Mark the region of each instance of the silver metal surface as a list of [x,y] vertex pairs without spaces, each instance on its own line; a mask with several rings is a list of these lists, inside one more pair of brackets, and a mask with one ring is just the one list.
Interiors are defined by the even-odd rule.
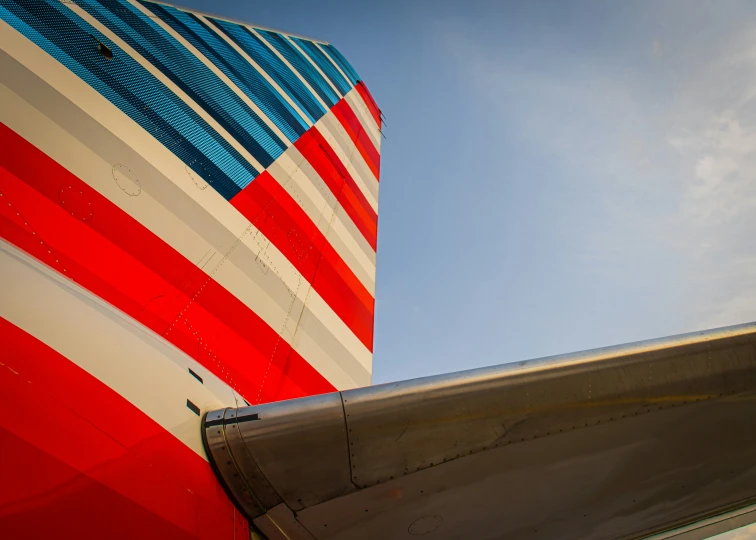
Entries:
[[209,413],[205,422],[207,449],[230,492],[234,494],[245,493],[246,487],[255,495],[238,506],[252,519],[283,501],[294,511],[353,492],[357,489],[351,482],[348,450],[342,401],[338,393],[224,411],[223,425],[217,425],[209,418],[218,418],[218,411]]
[[[409,538],[420,535],[430,538],[638,538],[684,526],[756,502],[756,363],[756,324],[751,324],[550,358],[240,409],[239,415],[258,414],[258,421],[237,423],[238,433],[226,429],[226,436],[242,438],[248,455],[270,485],[294,513],[297,522],[316,538]],[[247,479],[247,484],[257,496],[258,479]],[[241,484],[219,468],[225,482]],[[249,517],[258,517],[259,508],[250,512],[239,502]],[[267,514],[286,533],[286,525]],[[278,505],[261,505],[268,511]]]
[[239,426],[236,420],[238,409],[228,408],[207,413],[203,420],[202,438],[206,452],[211,458],[211,464],[229,496],[249,518],[264,514],[269,509],[279,504],[281,500],[260,471],[254,459],[246,453],[244,443],[239,434]]
[[256,528],[263,533],[268,540],[314,540],[314,538],[297,520],[293,512],[283,503],[281,503],[253,521]]

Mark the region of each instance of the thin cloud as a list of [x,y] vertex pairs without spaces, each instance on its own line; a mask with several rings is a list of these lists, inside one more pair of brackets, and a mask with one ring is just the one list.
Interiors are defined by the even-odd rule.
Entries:
[[679,129],[668,137],[668,143],[682,159],[684,173],[679,210],[675,218],[681,231],[687,231],[687,237],[680,236],[680,245],[690,258],[690,280],[701,292],[699,304],[694,311],[697,328],[705,328],[756,320],[756,258],[752,235],[756,227],[756,98],[756,36],[750,31],[734,37],[720,56],[702,69],[696,77],[689,81],[687,94],[680,99],[684,106],[675,113],[679,120]]
[[[636,74],[598,60],[565,51],[553,51],[558,67],[531,65],[526,51],[492,47],[458,25],[437,26],[451,57],[457,61],[462,79],[472,82],[500,122],[516,126],[517,132],[550,158],[562,163],[566,174],[582,173],[581,186],[605,217],[604,227],[585,232],[583,263],[595,270],[605,267],[607,272],[618,272],[616,264],[601,265],[602,261],[626,261],[619,273],[640,264],[659,267],[661,256],[674,261],[680,273],[675,285],[679,290],[678,304],[684,323],[679,331],[720,326],[756,320],[756,245],[751,238],[756,227],[756,32],[747,27],[722,40],[721,49],[709,52],[707,58],[687,58],[679,51],[665,59],[670,71],[661,72],[661,80],[649,82],[647,73]],[[656,38],[651,45],[651,54],[657,58],[667,54],[667,46]]]
[[664,53],[662,42],[658,39],[655,39],[652,43],[651,49],[651,53],[653,57],[658,58],[662,57]]

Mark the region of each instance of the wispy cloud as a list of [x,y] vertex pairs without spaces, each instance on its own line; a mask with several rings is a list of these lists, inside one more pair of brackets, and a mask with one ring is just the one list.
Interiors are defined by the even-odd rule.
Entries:
[[679,210],[676,216],[680,231],[687,232],[678,238],[690,261],[690,278],[702,293],[695,311],[698,328],[718,326],[756,319],[756,242],[752,239],[756,226],[756,34],[749,30],[731,38],[719,57],[701,68],[696,76],[691,79],[681,96],[679,108],[675,112],[678,127],[666,138],[681,158],[683,178]]
[[[599,258],[623,260],[612,251],[623,250],[628,265],[643,260],[644,266],[675,264],[678,308],[686,329],[714,327],[756,319],[756,32],[751,28],[734,29],[732,35],[722,36],[720,48],[698,56],[687,56],[685,44],[668,44],[659,37],[651,41],[646,58],[657,67],[634,71],[582,52],[553,51],[560,65],[544,67],[528,62],[527,51],[513,51],[482,44],[475,34],[442,22],[438,28],[464,76],[475,84],[479,95],[499,116],[499,121],[516,125],[518,132],[552,159],[562,162],[565,175],[581,176],[581,188],[590,197],[605,223],[603,230],[592,230],[585,236],[585,265]],[[610,272],[617,272],[616,265],[609,265]]]
[[662,43],[659,39],[655,39],[652,43],[651,52],[652,56],[657,57],[657,58],[663,56],[664,52]]

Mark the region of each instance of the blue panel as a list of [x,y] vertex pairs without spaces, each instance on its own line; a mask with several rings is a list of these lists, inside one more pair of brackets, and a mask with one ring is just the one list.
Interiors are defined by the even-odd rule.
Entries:
[[252,109],[192,53],[161,28],[157,23],[130,4],[122,0],[77,0],[77,4],[106,26],[166,76],[212,117],[265,167],[269,166],[287,147]]
[[330,80],[343,96],[351,89],[350,84],[346,81],[333,64],[318,47],[315,43],[301,38],[291,37],[300,47]]
[[[1,0],[0,17],[69,69],[135,121],[190,167],[228,200],[257,176],[258,171],[194,111],[131,57],[64,5],[56,0]],[[112,50],[114,57],[110,61],[98,52],[98,40]]]
[[285,58],[300,74],[327,105],[330,110],[339,99],[330,86],[317,71],[313,65],[300,53],[295,49],[291,43],[281,34],[266,30],[256,29],[259,34]]
[[336,48],[329,44],[322,47],[326,52],[341,68],[348,77],[353,85],[356,85],[361,79],[349,62],[346,60]]
[[262,110],[275,125],[293,142],[307,130],[307,125],[284,98],[275,90],[271,84],[230,45],[193,14],[184,12],[173,7],[142,1],[143,5],[154,13],[191,44],[221,71]]
[[260,38],[241,25],[225,21],[208,18],[218,29],[229,37],[267,73],[300,107],[314,124],[326,111],[317,100],[313,94],[301,81],[298,76],[265,45]]

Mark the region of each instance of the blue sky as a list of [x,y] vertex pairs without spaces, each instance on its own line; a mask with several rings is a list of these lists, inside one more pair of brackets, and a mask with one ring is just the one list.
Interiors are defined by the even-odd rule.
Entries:
[[753,181],[756,135],[756,5],[750,2],[491,2],[471,0],[463,2],[254,2],[182,0],[182,5],[332,41],[350,60],[367,83],[388,119],[382,155],[374,375],[376,383],[549,355],[747,321],[756,319],[756,245],[751,234],[756,224],[756,185]]

